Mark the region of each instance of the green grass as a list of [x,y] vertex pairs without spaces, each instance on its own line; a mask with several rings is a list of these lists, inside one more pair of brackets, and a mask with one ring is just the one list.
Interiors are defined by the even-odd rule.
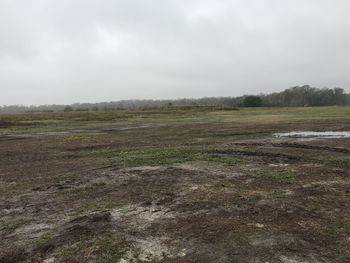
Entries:
[[251,122],[258,120],[269,120],[273,121],[282,119],[287,120],[323,119],[332,118],[350,118],[350,107],[300,107],[248,108],[242,108],[238,110],[222,109],[219,110],[215,108],[193,108],[189,109],[177,108],[150,110],[133,110],[123,111],[101,112],[88,112],[32,113],[8,114],[0,114],[0,121],[7,122],[12,125],[27,124],[32,124],[37,125],[55,123],[65,121],[112,121],[136,119],[151,119],[164,121],[169,120],[180,120],[184,118],[198,117],[201,119],[213,119],[213,117],[218,117],[223,120]]
[[100,237],[96,240],[92,242],[88,241],[82,241],[78,243],[64,249],[61,253],[61,257],[63,258],[63,262],[80,262],[84,261],[88,262],[93,258],[98,260],[92,262],[107,263],[118,263],[126,253],[130,245],[130,243],[124,240],[119,240],[112,236],[108,236],[106,237]]
[[324,233],[328,236],[335,238],[344,237],[344,236],[346,237],[350,235],[350,221],[343,218],[338,218],[338,219],[334,221],[334,223],[327,226],[326,227],[324,231]]
[[346,169],[350,169],[350,157],[348,156],[343,156],[345,157],[330,158],[326,160],[325,159],[325,164],[328,165],[333,166],[339,168]]
[[300,124],[305,124],[305,119],[310,124],[339,124],[339,122],[347,123],[350,119],[350,107],[297,107],[281,108],[277,107],[273,108],[240,108],[239,110],[225,109],[219,109],[214,107],[196,108],[197,107],[187,109],[172,107],[171,108],[147,110],[135,110],[104,112],[83,112],[37,113],[0,114],[0,130],[0,134],[36,132],[57,131],[64,131],[82,128],[96,128],[123,123],[152,123],[156,124],[203,123],[211,123],[214,125],[221,123],[227,123],[237,125],[239,127],[247,125],[256,127],[256,125],[281,125]]
[[266,168],[262,168],[258,170],[251,172],[252,171],[248,172],[253,176],[258,178],[262,178],[266,180],[273,181],[281,183],[292,183],[296,181],[298,175],[296,171],[294,169],[288,168],[278,168],[268,167]]
[[120,166],[127,167],[132,167],[150,165],[148,166],[165,165],[169,165],[177,163],[181,163],[190,161],[203,160],[207,160],[208,156],[205,151],[196,148],[190,147],[167,147],[163,148],[156,148],[146,149],[132,150],[116,152],[112,152],[106,153],[108,157],[112,159],[115,164]]
[[221,157],[213,156],[210,150],[202,147],[188,146],[176,146],[172,147],[154,148],[117,151],[108,151],[96,153],[103,158],[108,158],[116,165],[122,167],[154,166],[170,165],[196,161],[203,161],[219,163],[230,166],[238,165],[244,163],[243,158],[233,157]]

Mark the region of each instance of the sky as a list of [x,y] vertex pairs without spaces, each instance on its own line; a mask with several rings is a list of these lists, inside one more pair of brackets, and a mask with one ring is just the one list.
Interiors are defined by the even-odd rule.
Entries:
[[0,105],[19,104],[31,105],[38,104],[65,104],[77,102],[89,102],[112,101],[127,99],[165,99],[231,96],[276,92],[293,86],[307,84],[317,87],[341,87],[350,93],[350,0],[113,0],[0,0]]

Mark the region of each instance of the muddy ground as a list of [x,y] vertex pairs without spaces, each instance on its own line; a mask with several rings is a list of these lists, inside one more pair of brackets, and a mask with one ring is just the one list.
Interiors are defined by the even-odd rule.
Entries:
[[279,262],[287,263],[306,262],[350,262],[350,138],[302,138],[274,137],[274,133],[297,131],[350,131],[350,108],[295,108],[291,109],[241,109],[237,111],[192,110],[186,111],[165,110],[161,111],[90,113],[61,113],[0,115],[0,234],[0,263],[21,262]]

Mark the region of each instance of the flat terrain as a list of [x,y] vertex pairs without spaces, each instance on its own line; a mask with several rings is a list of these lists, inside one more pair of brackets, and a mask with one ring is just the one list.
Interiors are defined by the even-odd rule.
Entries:
[[0,262],[102,262],[281,262],[285,263],[308,262],[350,262],[350,139],[294,138],[276,138],[273,133],[296,131],[350,131],[350,107],[325,107],[321,108],[274,108],[227,110],[203,109],[105,112],[37,113],[0,115]]

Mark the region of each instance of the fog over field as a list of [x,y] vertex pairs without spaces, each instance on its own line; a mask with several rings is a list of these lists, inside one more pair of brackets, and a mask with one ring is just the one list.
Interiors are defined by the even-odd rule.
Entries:
[[293,86],[307,84],[317,87],[340,87],[350,92],[350,81],[348,70],[350,66],[350,2],[346,0],[264,0],[224,0],[220,1],[206,0],[150,0],[146,1],[136,0],[119,1],[105,0],[48,0],[0,0],[0,104],[41,104],[107,101],[129,99],[171,99],[187,97],[224,96],[239,96],[245,94],[271,93]]

